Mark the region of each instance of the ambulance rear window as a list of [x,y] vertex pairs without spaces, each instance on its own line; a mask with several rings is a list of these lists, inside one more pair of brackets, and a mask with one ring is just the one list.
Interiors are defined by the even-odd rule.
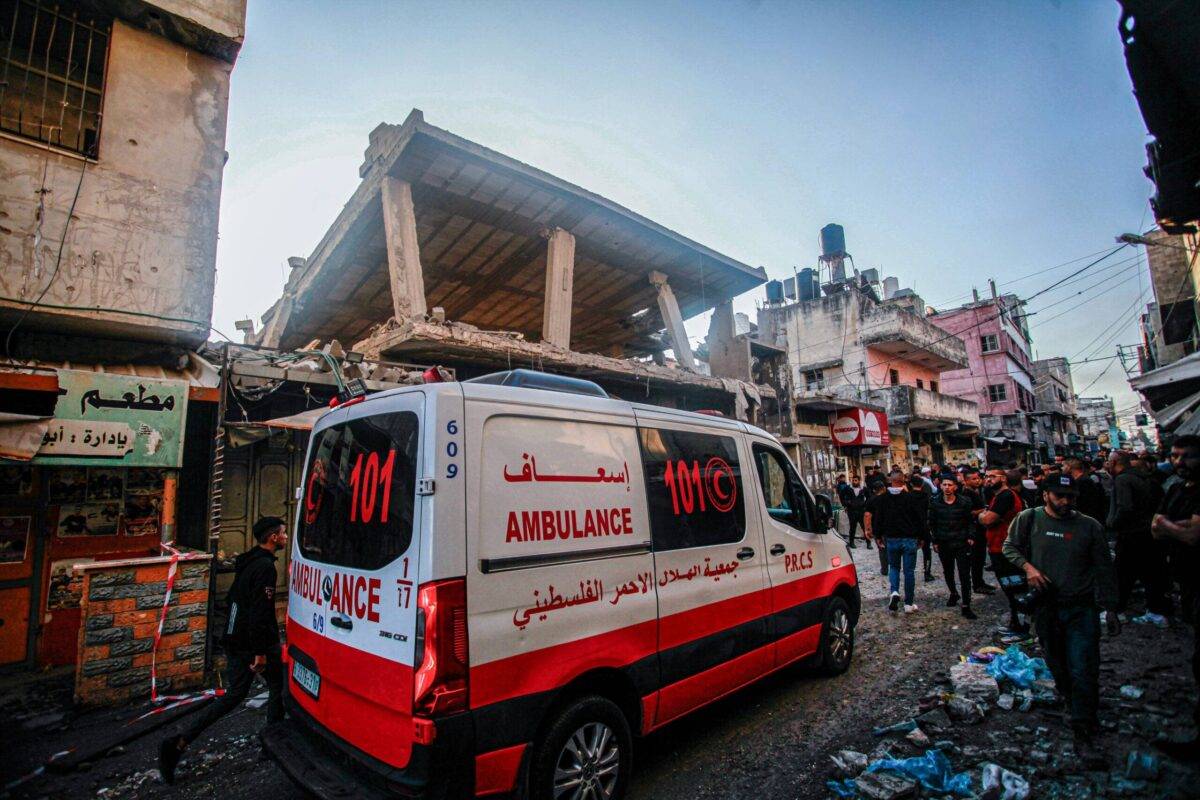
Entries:
[[325,429],[317,435],[307,465],[302,508],[299,546],[304,557],[318,562],[355,569],[376,570],[388,564],[407,551],[412,537],[416,458],[418,443],[418,417],[410,411],[363,417]]

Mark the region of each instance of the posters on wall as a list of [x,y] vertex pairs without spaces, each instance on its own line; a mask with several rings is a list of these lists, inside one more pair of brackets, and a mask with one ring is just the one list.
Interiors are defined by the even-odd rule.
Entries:
[[31,524],[31,516],[1,516],[0,521],[0,564],[11,563],[19,563],[26,560],[29,545]]
[[159,535],[162,504],[162,489],[168,470],[161,468],[141,468],[119,469],[103,467],[67,467],[46,470],[49,503],[58,507],[56,535],[60,537],[113,536],[121,532],[128,536]]
[[86,557],[51,561],[49,585],[46,604],[49,611],[64,609],[79,608],[82,594],[82,577],[75,574],[73,568],[76,564],[91,563],[96,559]]
[[33,479],[31,466],[26,465],[0,465],[0,497],[9,500],[19,500],[29,498],[32,494]]

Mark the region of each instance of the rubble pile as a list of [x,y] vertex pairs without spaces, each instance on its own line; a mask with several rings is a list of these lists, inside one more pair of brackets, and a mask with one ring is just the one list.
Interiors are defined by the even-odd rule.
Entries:
[[[1194,772],[1161,757],[1151,745],[1179,712],[1143,702],[1147,689],[1131,682],[1118,686],[1112,681],[1102,693],[1104,740],[1098,744],[1103,752],[1078,753],[1051,675],[1033,639],[995,638],[1007,647],[987,646],[972,651],[939,675],[931,690],[918,700],[912,717],[872,729],[879,742],[870,754],[847,748],[829,756],[832,768],[826,785],[829,797],[868,800],[906,800],[910,798],[970,798],[974,800],[1068,800],[1103,797],[1181,798],[1194,797]],[[1120,658],[1102,662],[1110,674]]]

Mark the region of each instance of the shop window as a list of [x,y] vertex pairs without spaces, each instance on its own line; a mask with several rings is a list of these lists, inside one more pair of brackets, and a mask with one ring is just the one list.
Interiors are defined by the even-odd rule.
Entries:
[[33,0],[0,0],[0,130],[28,139],[92,157],[97,155],[102,109],[105,71],[112,21],[81,8]]
[[1007,387],[1003,384],[994,384],[988,386],[988,397],[990,402],[1002,402],[1007,400]]
[[999,338],[997,334],[987,334],[980,337],[981,349],[983,353],[991,353],[1000,351],[999,342]]
[[816,369],[812,370],[804,370],[803,377],[806,391],[817,391],[825,388],[824,374],[822,369]]

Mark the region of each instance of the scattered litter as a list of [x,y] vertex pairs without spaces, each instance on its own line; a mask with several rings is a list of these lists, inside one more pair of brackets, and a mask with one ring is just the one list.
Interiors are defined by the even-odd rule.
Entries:
[[856,776],[865,770],[870,762],[870,757],[863,753],[851,750],[842,750],[830,757],[837,769],[845,775],[851,777]]
[[263,692],[250,698],[245,704],[248,708],[255,709],[262,707],[268,702],[269,696],[269,691],[267,692]]
[[897,773],[917,782],[927,790],[936,794],[955,794],[966,797],[972,796],[970,777],[965,773],[954,773],[949,759],[940,750],[930,749],[922,756],[898,760],[894,759],[877,761],[868,766],[867,773]]
[[1119,693],[1122,698],[1130,700],[1139,700],[1144,694],[1144,690],[1134,685],[1127,684],[1120,687]]
[[976,664],[966,662],[953,665],[950,676],[956,695],[986,702],[993,702],[999,695],[999,688],[996,678],[988,673],[996,664],[988,665]]
[[929,746],[931,741],[928,735],[919,727],[917,727],[906,735],[905,739],[919,749],[923,749]]
[[1032,687],[1037,680],[1053,678],[1043,658],[1029,658],[1020,648],[1014,645],[1009,647],[1003,654],[996,657],[986,668],[986,672],[998,681],[1007,681],[1019,688],[1026,689]]
[[1015,699],[1012,694],[1002,693],[997,700],[997,705],[1001,708],[1007,711],[1012,710],[1015,704]]
[[997,800],[1026,800],[1030,793],[1030,785],[1025,778],[994,763],[984,763],[982,767],[981,783],[984,795]]
[[853,778],[847,778],[840,781],[830,780],[826,782],[826,786],[832,794],[840,798],[856,798],[858,795],[858,788]]
[[915,720],[909,719],[889,726],[873,728],[873,734],[878,737],[885,736],[891,734],[906,734],[917,727]]
[[867,772],[852,781],[861,796],[870,800],[899,800],[916,796],[917,783],[909,779],[885,773],[875,773]]
[[1135,751],[1129,753],[1126,761],[1125,776],[1131,780],[1157,781],[1159,775],[1161,763],[1157,755],[1142,751]]
[[950,718],[957,722],[968,724],[977,724],[983,722],[985,714],[984,710],[979,703],[966,697],[953,697],[948,703],[946,708]]

